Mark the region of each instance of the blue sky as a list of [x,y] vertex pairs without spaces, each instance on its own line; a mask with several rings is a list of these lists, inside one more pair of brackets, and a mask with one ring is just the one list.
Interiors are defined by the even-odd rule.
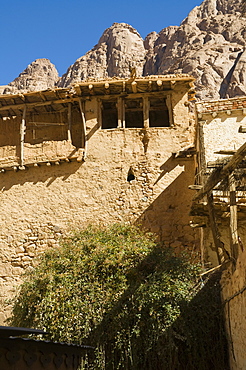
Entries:
[[53,62],[61,75],[66,72],[67,68],[96,44],[104,30],[109,27],[115,22],[125,22],[136,28],[143,38],[149,33],[153,31],[159,32],[162,28],[172,25],[179,25],[193,7],[200,4],[203,0],[124,0],[120,1],[106,0],[99,1],[67,0],[0,0],[0,20],[1,30],[0,37],[1,47],[0,70],[0,85],[8,84],[15,78],[33,61],[38,58],[48,58]]

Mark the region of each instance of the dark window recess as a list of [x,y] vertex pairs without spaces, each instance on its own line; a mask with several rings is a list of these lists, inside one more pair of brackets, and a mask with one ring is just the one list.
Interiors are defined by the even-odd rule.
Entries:
[[102,129],[108,129],[117,128],[118,124],[118,115],[116,101],[103,101],[102,104]]
[[135,180],[135,176],[132,169],[130,168],[128,172],[127,181],[129,182],[133,180]]
[[149,101],[150,101],[149,118],[149,126],[152,127],[168,127],[170,126],[169,113],[168,108],[166,104],[166,99],[162,98],[150,98]]
[[125,103],[125,124],[126,128],[142,128],[143,126],[143,108],[142,99],[136,99],[134,100],[126,100]]

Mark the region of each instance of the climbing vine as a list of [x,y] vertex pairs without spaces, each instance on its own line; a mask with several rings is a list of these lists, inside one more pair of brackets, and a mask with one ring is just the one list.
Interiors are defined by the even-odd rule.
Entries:
[[[36,268],[27,274],[14,303],[12,316],[10,320],[11,325],[40,328],[47,331],[51,340],[91,345],[95,347],[94,352],[82,364],[82,369],[137,369],[155,370],[162,369],[212,369],[212,367],[191,366],[192,360],[196,354],[192,347],[198,341],[196,320],[191,321],[192,311],[200,318],[202,325],[206,324],[202,320],[204,310],[202,306],[205,302],[199,301],[198,306],[191,306],[197,291],[193,289],[199,275],[199,266],[191,263],[184,257],[175,257],[170,249],[165,248],[156,242],[152,234],[147,234],[135,227],[124,225],[114,225],[108,228],[92,227],[76,233],[64,241],[59,248],[50,249],[43,254]],[[218,302],[214,302],[213,311],[208,309],[208,316],[216,312],[216,320],[208,319],[214,324],[207,329],[212,336],[218,316]],[[206,347],[204,328],[201,328],[201,336]],[[210,346],[204,353],[207,358]],[[226,370],[226,366],[215,368]],[[213,352],[213,362],[217,358]],[[224,351],[223,332],[222,345]],[[185,367],[188,362],[190,367]]]

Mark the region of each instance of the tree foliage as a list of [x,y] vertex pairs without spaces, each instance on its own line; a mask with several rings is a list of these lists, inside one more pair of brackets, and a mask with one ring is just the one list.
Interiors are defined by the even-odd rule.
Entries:
[[163,369],[163,363],[167,363],[165,369],[178,369],[175,345],[169,333],[173,324],[192,297],[192,288],[198,276],[198,267],[188,262],[187,259],[174,257],[170,250],[155,242],[153,235],[147,234],[132,226],[114,225],[108,228],[100,228],[90,227],[83,231],[78,232],[62,243],[61,247],[49,250],[43,254],[37,267],[27,274],[14,303],[11,325],[40,328],[49,332],[51,340],[62,341],[95,346],[95,355],[82,367],[88,369]]

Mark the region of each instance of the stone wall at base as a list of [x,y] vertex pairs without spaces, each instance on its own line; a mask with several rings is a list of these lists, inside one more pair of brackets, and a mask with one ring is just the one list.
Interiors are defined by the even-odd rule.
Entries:
[[[193,158],[177,158],[172,154],[188,144],[190,135],[184,140],[186,131],[178,133],[174,128],[152,128],[144,132],[140,129],[116,130],[99,130],[90,138],[86,161],[65,163],[58,165],[31,167],[24,171],[0,173],[0,219],[1,229],[0,234],[1,268],[0,272],[1,298],[2,302],[13,295],[15,287],[19,285],[22,273],[32,266],[34,257],[38,255],[48,247],[57,247],[62,236],[77,228],[82,228],[91,223],[104,225],[115,222],[135,222],[156,233],[161,239],[177,248],[197,249],[196,232],[189,225],[189,209],[193,192],[187,190],[194,176],[194,165]],[[1,323],[7,317],[9,309],[3,304],[0,315]],[[148,133],[148,149],[145,151],[142,139]],[[129,171],[134,175],[134,180],[128,181]],[[184,141],[180,146],[182,136]]]

